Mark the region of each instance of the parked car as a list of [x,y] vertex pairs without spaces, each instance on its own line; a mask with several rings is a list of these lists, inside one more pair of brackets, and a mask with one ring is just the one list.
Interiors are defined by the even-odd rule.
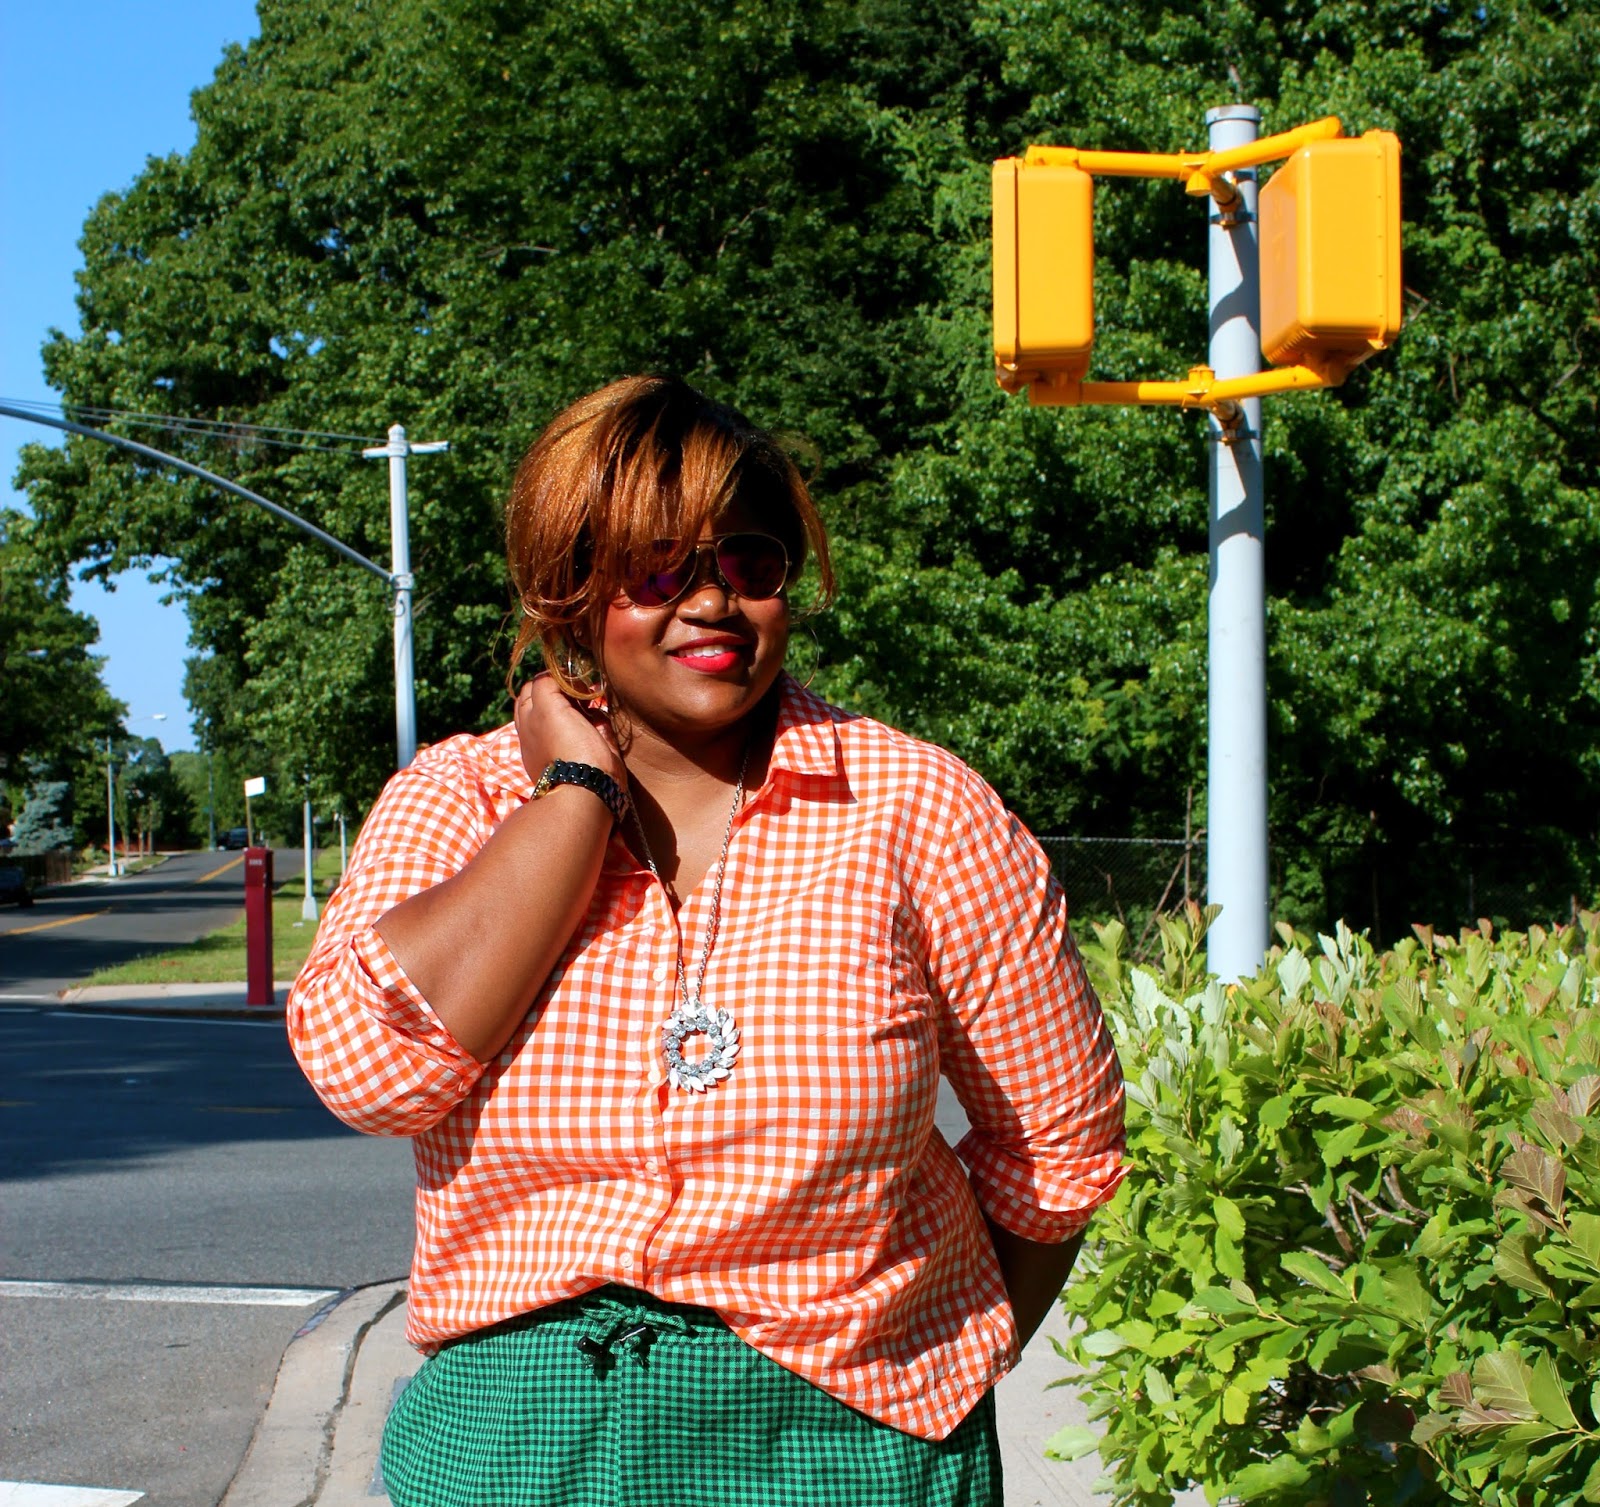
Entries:
[[247,828],[242,826],[229,829],[223,833],[219,841],[219,846],[223,849],[244,849],[249,846],[249,833]]
[[26,872],[22,867],[13,865],[2,865],[0,869],[0,903],[13,902],[23,907],[32,906],[34,898],[31,884]]

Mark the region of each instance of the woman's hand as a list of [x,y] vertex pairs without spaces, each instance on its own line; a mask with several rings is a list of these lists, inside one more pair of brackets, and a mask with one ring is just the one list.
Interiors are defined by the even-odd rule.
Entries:
[[627,790],[627,773],[614,731],[603,713],[577,703],[560,691],[551,675],[541,674],[521,686],[516,696],[514,718],[524,766],[531,780],[537,781],[550,761],[565,760],[597,767]]

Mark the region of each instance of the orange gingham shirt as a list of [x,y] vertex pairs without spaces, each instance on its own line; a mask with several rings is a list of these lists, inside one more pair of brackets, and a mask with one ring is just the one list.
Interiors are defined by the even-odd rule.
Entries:
[[[702,1095],[669,1088],[661,1061],[661,1025],[675,1004],[677,947],[694,982],[709,913],[710,877],[674,913],[663,889],[614,833],[588,913],[508,1047],[485,1068],[451,1038],[372,927],[395,904],[459,871],[532,789],[513,726],[428,747],[391,781],[367,820],[287,1007],[292,1046],[317,1092],[337,1115],[360,1130],[415,1138],[417,1237],[409,1294],[408,1338],[421,1349],[612,1281],[717,1311],[745,1342],[855,1408],[912,1435],[943,1439],[1018,1357],[1016,1330],[980,1209],[1016,1235],[1053,1243],[1075,1235],[1120,1181],[1124,1093],[1114,1049],[1068,930],[1066,903],[1038,846],[979,777],[949,753],[823,703],[785,677],[769,777],[740,813],[729,848],[721,921],[705,980],[706,1004],[733,1012],[743,1048],[729,1078]],[[933,1124],[939,1074],[950,1079],[974,1127],[953,1152]]]

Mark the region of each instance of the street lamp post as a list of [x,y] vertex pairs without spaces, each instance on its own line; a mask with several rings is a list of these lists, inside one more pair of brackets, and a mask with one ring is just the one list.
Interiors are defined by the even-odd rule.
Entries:
[[119,877],[116,853],[116,839],[114,809],[114,780],[112,760],[112,738],[109,732],[106,737],[107,808],[108,816],[108,854],[109,864],[108,877],[113,878]]
[[[114,808],[114,780],[112,748],[112,736],[108,732],[106,740],[107,801],[108,817],[108,857],[109,861],[108,878],[120,878],[123,871],[119,868],[116,851],[116,838]],[[132,721],[150,720],[159,722],[167,720],[167,714],[160,713],[127,720]]]
[[398,768],[408,765],[415,752],[414,688],[412,684],[411,601],[414,580],[410,570],[406,510],[405,456],[448,449],[448,441],[409,445],[402,426],[392,426],[388,445],[362,453],[390,457],[391,509],[397,564],[394,570],[385,570],[341,541],[253,491],[184,460],[119,435],[34,413],[0,402],[0,415],[46,426],[121,448],[199,479],[261,507],[387,582],[394,594]]
[[313,855],[315,838],[309,774],[304,775],[305,793],[303,816],[304,888],[302,920],[315,921],[319,919],[319,911],[314,892],[313,867]]

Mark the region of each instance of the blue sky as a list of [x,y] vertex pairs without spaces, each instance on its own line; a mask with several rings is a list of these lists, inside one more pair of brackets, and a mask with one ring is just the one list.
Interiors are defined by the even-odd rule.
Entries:
[[[0,166],[0,398],[37,401],[58,398],[44,383],[39,350],[51,326],[77,332],[74,273],[83,265],[77,243],[86,214],[103,193],[128,187],[149,156],[189,150],[195,136],[188,103],[191,91],[209,81],[227,43],[253,39],[259,30],[253,0],[78,0],[59,8],[20,0],[0,0],[0,137],[7,145]],[[74,588],[73,605],[99,621],[107,685],[129,707],[130,733],[158,736],[168,752],[195,746],[181,687],[189,626],[181,605],[166,606],[141,572],[119,576],[114,593],[83,582]],[[3,505],[26,505],[11,486],[24,442],[56,442],[49,430],[0,416]],[[141,720],[154,712],[167,715],[164,723]]]

